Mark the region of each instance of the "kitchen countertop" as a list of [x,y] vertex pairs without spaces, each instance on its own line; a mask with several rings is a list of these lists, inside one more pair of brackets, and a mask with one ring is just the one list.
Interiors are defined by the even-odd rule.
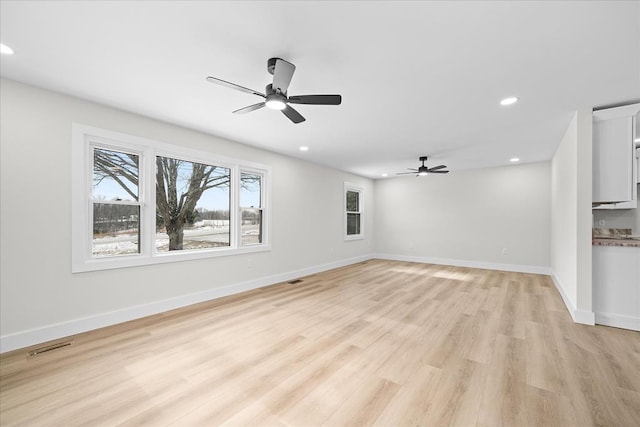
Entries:
[[640,237],[631,235],[631,229],[608,229],[594,228],[592,231],[592,246],[608,246],[631,247],[636,247],[640,248]]
[[592,246],[613,246],[632,247],[636,247],[640,248],[640,239],[632,238],[615,239],[609,238],[598,238],[594,237],[592,240]]

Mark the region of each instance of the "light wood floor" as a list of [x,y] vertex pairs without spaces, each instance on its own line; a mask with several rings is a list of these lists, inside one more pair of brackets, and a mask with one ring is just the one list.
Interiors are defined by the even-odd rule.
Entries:
[[29,358],[25,350],[5,354],[0,361],[0,424],[5,425],[37,425],[58,426],[93,425],[212,426],[216,425],[347,426],[459,425],[464,426],[587,426],[591,425],[640,426],[640,333],[607,327],[574,325],[550,279],[546,276],[376,260],[307,277],[299,284],[284,283],[78,336],[70,346]]

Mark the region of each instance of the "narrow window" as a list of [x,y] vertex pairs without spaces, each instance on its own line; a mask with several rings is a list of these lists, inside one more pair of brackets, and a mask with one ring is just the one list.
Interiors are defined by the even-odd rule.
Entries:
[[140,225],[141,205],[139,199],[139,155],[120,151],[116,151],[103,148],[93,147],[93,179],[91,203],[92,229],[92,254],[93,258],[123,255],[140,254]]
[[349,189],[346,193],[347,215],[347,235],[360,235],[360,225],[361,217],[359,205],[359,199],[360,193],[357,191],[351,191]]
[[345,240],[360,239],[364,237],[362,224],[363,216],[363,189],[352,184],[347,184],[346,182],[344,195],[345,199]]
[[227,168],[166,157],[156,156],[156,234],[155,247],[157,252],[205,249],[230,246],[230,197],[231,171]]
[[259,244],[263,242],[263,193],[262,189],[263,185],[263,176],[257,173],[241,172],[240,205],[241,222],[240,226],[241,244],[246,245]]

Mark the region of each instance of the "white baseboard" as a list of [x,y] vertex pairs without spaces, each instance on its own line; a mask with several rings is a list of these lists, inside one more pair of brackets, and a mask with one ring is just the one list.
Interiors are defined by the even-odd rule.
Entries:
[[374,254],[374,258],[389,260],[424,263],[474,268],[494,270],[550,275],[551,271],[550,267],[495,263],[452,259],[447,259],[439,258],[389,254],[381,254]]
[[582,310],[578,310],[573,304],[564,291],[564,289],[558,278],[553,274],[551,274],[552,279],[556,288],[560,294],[566,307],[575,323],[590,325],[595,325],[595,314],[591,311]]
[[573,315],[574,322],[587,325],[591,325],[591,326],[595,325],[595,316],[594,312],[590,311],[576,309],[574,316]]
[[368,260],[373,257],[369,255],[356,257],[270,276],[196,293],[158,301],[100,314],[7,335],[0,337],[0,354],[10,351],[46,342],[144,317],[246,291],[333,269]]
[[627,316],[616,314],[607,313],[603,313],[595,312],[595,323],[601,325],[609,326],[637,331],[640,331],[640,317]]

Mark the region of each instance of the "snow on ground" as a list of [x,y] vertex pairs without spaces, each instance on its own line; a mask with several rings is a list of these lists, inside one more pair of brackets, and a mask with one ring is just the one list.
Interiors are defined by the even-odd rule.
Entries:
[[[185,250],[202,249],[225,246],[229,246],[229,230],[228,221],[220,220],[213,220],[209,221],[203,221],[196,223],[196,227],[184,230],[184,237],[183,246]],[[93,239],[93,257],[101,257],[119,255],[126,255],[138,253],[138,235],[134,233],[122,233],[114,235],[110,235]],[[256,238],[252,236],[259,236],[258,225],[242,226],[242,241],[245,243],[258,243]],[[155,247],[157,252],[168,252],[169,236],[165,233],[156,233]]]

